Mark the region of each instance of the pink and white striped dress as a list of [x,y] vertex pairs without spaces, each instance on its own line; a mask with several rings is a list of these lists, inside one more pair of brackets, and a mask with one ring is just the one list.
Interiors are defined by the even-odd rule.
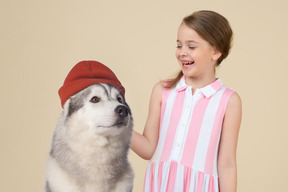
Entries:
[[234,91],[224,86],[220,79],[205,87],[197,90],[192,96],[191,87],[186,85],[184,76],[174,89],[163,89],[160,129],[158,145],[154,154],[147,167],[144,188],[144,192],[219,192],[218,184],[217,161],[218,148],[220,139],[222,124],[227,104],[230,97]]

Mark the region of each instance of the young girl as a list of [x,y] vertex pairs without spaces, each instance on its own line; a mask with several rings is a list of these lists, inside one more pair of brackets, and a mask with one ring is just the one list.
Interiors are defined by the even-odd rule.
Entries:
[[223,85],[221,80],[215,76],[215,69],[227,56],[231,47],[232,31],[226,18],[212,11],[198,11],[183,19],[178,31],[176,57],[181,68],[179,75],[174,79],[158,83],[154,86],[151,97],[148,116],[143,134],[133,133],[131,144],[131,149],[144,159],[150,160],[147,168],[144,188],[144,192],[174,192],[236,192],[236,148],[241,119],[241,100],[237,93]]

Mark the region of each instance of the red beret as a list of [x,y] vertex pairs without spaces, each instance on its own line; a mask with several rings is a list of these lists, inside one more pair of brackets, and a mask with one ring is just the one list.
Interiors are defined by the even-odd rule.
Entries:
[[117,88],[123,97],[125,96],[125,90],[121,83],[117,78],[115,74],[106,66],[99,62],[95,61],[81,61],[74,66],[68,74],[64,82],[63,86],[59,89],[58,93],[60,98],[62,107],[63,107],[67,99],[71,96],[77,93],[91,85],[98,83],[104,83],[109,84]]

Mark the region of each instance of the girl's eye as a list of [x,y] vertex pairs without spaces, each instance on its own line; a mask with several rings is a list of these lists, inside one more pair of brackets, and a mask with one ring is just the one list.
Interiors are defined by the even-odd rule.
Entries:
[[91,98],[90,101],[92,103],[96,103],[100,102],[101,99],[99,97],[95,96]]
[[191,46],[189,46],[189,49],[195,49],[195,47]]
[[178,46],[175,48],[179,49],[183,46],[179,45],[176,45]]
[[120,103],[123,103],[123,99],[121,97],[117,97],[117,101]]

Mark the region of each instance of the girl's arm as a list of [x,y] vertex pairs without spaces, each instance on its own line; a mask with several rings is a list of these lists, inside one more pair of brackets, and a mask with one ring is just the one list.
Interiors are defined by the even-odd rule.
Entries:
[[161,81],[154,86],[151,96],[149,106],[149,111],[148,116],[144,129],[143,134],[140,134],[135,131],[133,131],[133,133],[131,141],[131,149],[137,154],[144,159],[149,160],[150,160],[156,148],[158,141],[159,128],[160,124],[161,108],[162,95],[163,87]]
[[242,111],[242,107],[241,100],[238,94],[234,93],[229,100],[225,114],[222,131],[220,143],[218,161],[219,183],[220,192],[237,192],[237,172],[236,157],[236,153],[238,137],[241,121]]

